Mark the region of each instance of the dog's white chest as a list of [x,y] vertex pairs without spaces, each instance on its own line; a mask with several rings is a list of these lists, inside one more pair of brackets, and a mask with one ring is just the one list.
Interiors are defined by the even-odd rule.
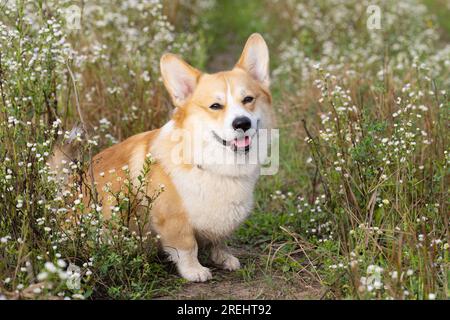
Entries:
[[244,177],[225,177],[210,173],[200,169],[194,169],[187,172],[177,173],[172,176],[174,182],[195,230],[206,237],[219,238],[227,236],[247,217],[251,210],[253,205],[253,195],[254,187],[258,177],[256,174]]

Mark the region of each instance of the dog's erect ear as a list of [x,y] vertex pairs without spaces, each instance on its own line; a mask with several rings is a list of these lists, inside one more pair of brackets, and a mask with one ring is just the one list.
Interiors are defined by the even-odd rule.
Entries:
[[180,107],[187,101],[194,91],[201,73],[200,71],[194,68],[177,56],[173,54],[164,54],[161,59],[160,64],[161,72],[165,87],[170,94],[175,106]]
[[236,66],[243,69],[249,73],[254,79],[258,81],[265,86],[269,87],[270,83],[269,70],[269,51],[266,42],[260,34],[256,33],[251,35],[247,41],[242,54]]

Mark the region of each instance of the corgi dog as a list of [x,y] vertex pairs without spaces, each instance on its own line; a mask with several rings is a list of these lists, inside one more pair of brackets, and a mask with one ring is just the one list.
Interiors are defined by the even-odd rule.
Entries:
[[[101,152],[93,157],[91,170],[105,219],[110,218],[112,205],[103,186],[109,182],[112,190],[120,190],[120,184],[125,178],[121,168],[126,167],[132,180],[140,174],[148,153],[154,160],[149,175],[149,190],[156,190],[161,184],[165,188],[152,204],[150,215],[151,229],[159,235],[162,248],[176,265],[180,275],[189,281],[203,282],[213,278],[210,270],[198,262],[198,247],[210,249],[211,261],[221,268],[232,271],[240,268],[240,261],[231,254],[224,242],[252,211],[254,188],[260,174],[260,162],[251,163],[247,161],[252,150],[256,149],[256,142],[259,130],[272,128],[272,100],[269,88],[269,50],[261,34],[254,34],[249,37],[239,60],[232,70],[209,74],[199,71],[174,54],[163,54],[160,63],[162,79],[175,107],[171,120],[159,129],[135,135]],[[124,179],[111,179],[107,175],[112,170]],[[61,159],[56,153],[52,163],[58,163]],[[174,139],[176,135],[183,139]],[[230,158],[234,161],[222,161]]]

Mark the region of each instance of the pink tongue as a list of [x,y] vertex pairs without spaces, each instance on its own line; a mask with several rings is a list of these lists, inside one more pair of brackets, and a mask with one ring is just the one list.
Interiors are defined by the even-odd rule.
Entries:
[[251,138],[249,136],[245,136],[245,137],[240,139],[236,139],[233,141],[235,146],[238,148],[244,148],[250,145],[251,143]]

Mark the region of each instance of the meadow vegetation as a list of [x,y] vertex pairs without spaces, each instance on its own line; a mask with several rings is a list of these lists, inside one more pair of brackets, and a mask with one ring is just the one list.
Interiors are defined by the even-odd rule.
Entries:
[[[244,262],[243,269],[234,273],[234,282],[249,282],[263,272],[265,277],[283,277],[293,284],[319,288],[315,299],[448,299],[450,286],[448,185],[450,156],[448,143],[450,71],[450,8],[446,1],[271,0],[251,1],[186,0],[68,1],[0,1],[0,297],[19,298],[99,299],[106,298],[142,299],[173,295],[188,285],[177,276],[173,266],[157,253],[158,236],[143,232],[148,221],[141,218],[164,188],[141,200],[153,160],[150,154],[136,185],[125,178],[121,192],[110,195],[116,199],[113,219],[104,221],[98,202],[85,207],[78,195],[81,188],[92,191],[86,169],[93,154],[132,135],[161,126],[169,118],[172,108],[159,76],[159,58],[165,51],[177,52],[195,66],[209,71],[232,67],[246,39],[253,31],[262,33],[271,49],[272,91],[280,136],[280,169],[277,175],[262,177],[257,187],[255,211],[230,241],[237,247],[256,252],[260,258]],[[79,156],[66,166],[77,182],[60,191],[60,183],[46,163],[55,144],[70,139],[79,150]],[[380,29],[368,29],[369,5],[378,5],[381,14]],[[81,8],[80,28],[74,28],[66,18],[71,4]],[[137,232],[130,232],[130,224],[138,224]],[[71,131],[77,125],[81,130]]]

